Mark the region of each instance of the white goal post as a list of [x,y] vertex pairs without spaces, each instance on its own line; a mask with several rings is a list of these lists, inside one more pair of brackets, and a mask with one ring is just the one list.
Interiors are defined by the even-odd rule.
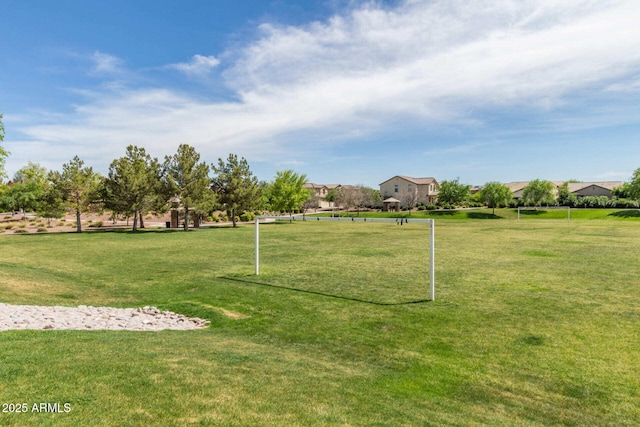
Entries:
[[355,217],[326,217],[310,216],[306,216],[257,216],[255,219],[255,275],[259,275],[260,260],[259,251],[259,227],[261,221],[272,219],[278,221],[331,221],[354,222],[388,222],[402,225],[406,223],[429,223],[429,280],[429,301],[435,301],[435,221],[432,219],[392,218],[377,218]]

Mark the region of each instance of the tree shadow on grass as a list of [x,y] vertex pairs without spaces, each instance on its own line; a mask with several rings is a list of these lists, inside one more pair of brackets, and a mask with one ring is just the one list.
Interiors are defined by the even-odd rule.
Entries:
[[[547,213],[547,211],[546,210],[538,209],[520,209],[520,215],[534,216],[543,215]],[[516,209],[512,211],[517,214],[518,210]]]
[[606,216],[609,216],[623,218],[640,218],[640,209],[633,209],[629,210],[625,210],[611,213]]
[[260,282],[239,277],[219,276],[220,279],[249,284],[281,289],[298,292],[316,295],[338,299],[346,300],[381,306],[390,306],[407,305],[425,303],[431,301],[426,299],[420,300],[397,302],[382,302],[370,301],[357,298],[331,294],[308,290]]
[[453,216],[457,214],[458,212],[454,210],[430,210],[432,211],[427,211],[429,216],[433,216],[438,217],[438,216],[442,217],[447,216]]
[[467,217],[471,219],[503,219],[503,217],[494,214],[481,212],[467,212]]

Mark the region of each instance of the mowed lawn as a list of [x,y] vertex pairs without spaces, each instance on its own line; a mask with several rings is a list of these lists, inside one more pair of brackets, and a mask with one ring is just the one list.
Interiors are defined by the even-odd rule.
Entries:
[[[436,301],[428,303],[428,225],[424,224],[301,222],[261,225],[261,275],[253,276],[254,226],[204,229],[187,233],[175,231],[109,232],[0,236],[0,301],[13,304],[142,306],[149,305],[211,320],[208,330],[148,332],[108,331],[0,331],[0,403],[28,404],[29,413],[0,413],[0,425],[151,425],[174,426],[197,425],[377,425],[381,426],[558,425],[640,425],[640,220],[618,216],[601,219],[499,219],[436,219]],[[70,403],[69,413],[31,413],[33,403]]]

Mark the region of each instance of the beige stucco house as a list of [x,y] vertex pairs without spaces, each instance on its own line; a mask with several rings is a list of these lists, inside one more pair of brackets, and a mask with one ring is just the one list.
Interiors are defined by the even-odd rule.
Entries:
[[439,184],[436,179],[431,177],[427,178],[416,178],[405,176],[395,176],[380,184],[380,194],[382,199],[394,198],[400,201],[401,206],[405,207],[409,206],[413,207],[418,203],[426,204],[431,203],[435,203],[437,198]]
[[[611,197],[612,191],[615,188],[623,185],[623,181],[604,181],[602,182],[575,182],[568,183],[568,187],[569,191],[579,197],[586,196],[604,196]],[[518,199],[522,197],[523,190],[529,183],[529,181],[523,181],[519,182],[512,182],[505,184],[511,191],[514,199]],[[565,181],[551,181],[554,186],[554,195],[557,195],[559,187],[563,185]]]
[[324,209],[330,209],[334,207],[334,203],[326,200],[326,196],[328,195],[330,191],[340,188],[342,186],[339,184],[324,184],[306,183],[303,187],[312,190],[318,202],[317,208]]

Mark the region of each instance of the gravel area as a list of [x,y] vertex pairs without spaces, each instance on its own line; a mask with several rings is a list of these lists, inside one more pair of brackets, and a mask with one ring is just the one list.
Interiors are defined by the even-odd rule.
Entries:
[[168,311],[161,311],[155,307],[148,306],[140,308],[125,308],[97,307],[81,305],[77,307],[49,306],[14,305],[0,303],[0,331],[21,329],[54,330],[126,330],[141,331],[176,330],[188,330],[208,327],[209,321],[198,318],[191,318]]

